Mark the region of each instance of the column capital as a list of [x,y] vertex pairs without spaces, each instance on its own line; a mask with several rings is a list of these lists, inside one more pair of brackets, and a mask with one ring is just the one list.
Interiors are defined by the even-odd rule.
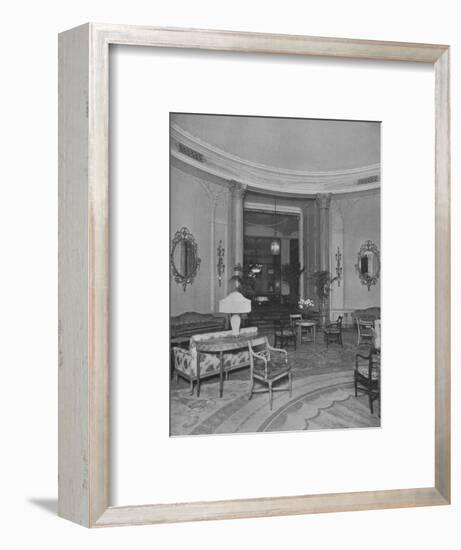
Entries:
[[229,181],[229,188],[233,196],[243,199],[245,194],[247,190],[247,185],[241,183],[234,180]]
[[301,210],[305,213],[309,212],[314,206],[315,208],[316,200],[309,199],[301,204]]
[[318,193],[316,196],[316,202],[319,208],[325,210],[329,209],[331,201],[331,193]]

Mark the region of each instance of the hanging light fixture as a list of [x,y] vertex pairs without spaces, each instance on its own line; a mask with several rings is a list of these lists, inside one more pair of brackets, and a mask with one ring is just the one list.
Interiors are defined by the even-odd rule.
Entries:
[[280,240],[276,238],[276,199],[274,199],[274,237],[272,241],[271,240],[270,248],[271,254],[275,256],[280,254]]

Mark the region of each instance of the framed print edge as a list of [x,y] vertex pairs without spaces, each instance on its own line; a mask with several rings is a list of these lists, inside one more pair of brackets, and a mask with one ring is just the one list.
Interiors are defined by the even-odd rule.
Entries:
[[[59,475],[59,515],[87,527],[239,518],[448,504],[450,500],[450,149],[449,46],[221,31],[87,24],[59,34]],[[435,487],[280,497],[119,507],[110,506],[109,451],[109,140],[109,44],[137,45],[296,55],[340,57],[394,61],[414,61],[433,64],[435,69],[435,220],[436,224],[435,269]]]
[[451,161],[450,146],[450,53],[448,48],[435,64],[435,229],[435,343],[435,486],[449,503],[451,496],[450,484],[451,476],[450,411],[451,405],[450,362],[451,344],[450,340],[451,272],[450,252],[451,248],[450,217],[450,165]]

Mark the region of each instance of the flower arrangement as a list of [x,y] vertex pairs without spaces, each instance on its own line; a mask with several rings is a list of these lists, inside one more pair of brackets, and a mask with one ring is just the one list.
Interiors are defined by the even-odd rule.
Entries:
[[298,302],[298,308],[306,312],[315,305],[313,301],[314,300],[312,300],[308,298],[304,299],[300,298]]
[[331,286],[334,281],[338,280],[338,277],[333,277],[329,271],[315,271],[309,278],[314,281],[315,288],[317,296],[322,302],[326,300],[329,295],[331,290]]

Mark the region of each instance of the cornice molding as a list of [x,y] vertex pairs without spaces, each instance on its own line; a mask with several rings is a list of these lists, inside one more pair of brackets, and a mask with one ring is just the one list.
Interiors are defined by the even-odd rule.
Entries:
[[[344,170],[328,171],[302,171],[279,168],[256,163],[241,158],[226,152],[192,135],[174,123],[171,126],[171,155],[181,161],[196,168],[227,180],[237,180],[241,183],[257,190],[275,191],[295,194],[338,193],[348,193],[380,188],[380,181],[367,184],[357,185],[357,180],[379,175],[380,171],[380,164]],[[183,153],[184,146],[198,154],[199,161]]]

